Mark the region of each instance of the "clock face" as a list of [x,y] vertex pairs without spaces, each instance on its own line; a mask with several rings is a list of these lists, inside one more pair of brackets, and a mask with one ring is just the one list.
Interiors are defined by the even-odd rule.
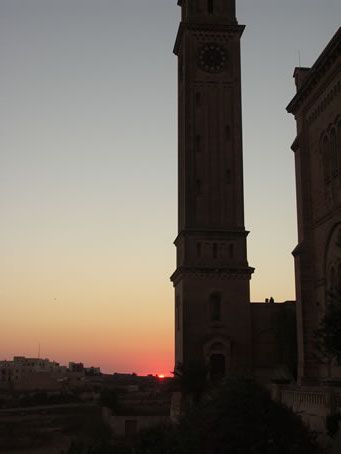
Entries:
[[198,54],[199,60],[199,67],[203,70],[209,72],[219,72],[223,70],[227,60],[227,52],[225,48],[215,43],[206,44],[201,47]]

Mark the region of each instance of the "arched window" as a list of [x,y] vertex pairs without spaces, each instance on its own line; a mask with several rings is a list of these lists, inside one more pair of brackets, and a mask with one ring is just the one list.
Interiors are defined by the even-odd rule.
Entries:
[[222,379],[226,376],[227,368],[227,363],[226,348],[224,344],[220,342],[216,342],[211,345],[209,355],[209,363],[210,379],[214,381]]
[[221,321],[221,294],[217,292],[211,294],[209,302],[209,311],[210,321],[212,322],[216,322]]

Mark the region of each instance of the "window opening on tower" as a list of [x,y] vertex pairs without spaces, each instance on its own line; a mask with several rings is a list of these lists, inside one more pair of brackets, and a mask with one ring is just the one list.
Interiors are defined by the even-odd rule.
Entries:
[[209,14],[213,14],[214,10],[214,0],[208,0],[208,12]]

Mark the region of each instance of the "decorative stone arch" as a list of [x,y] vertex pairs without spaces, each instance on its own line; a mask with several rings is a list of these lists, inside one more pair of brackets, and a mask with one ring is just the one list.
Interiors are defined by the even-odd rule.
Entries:
[[209,379],[213,381],[220,380],[228,376],[230,371],[231,365],[231,357],[232,349],[231,340],[222,336],[216,336],[204,344],[204,356],[206,365],[209,372]]

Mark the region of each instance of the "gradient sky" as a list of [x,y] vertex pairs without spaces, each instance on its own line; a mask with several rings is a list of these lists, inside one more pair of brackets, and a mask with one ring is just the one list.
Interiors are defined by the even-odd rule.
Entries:
[[[169,278],[175,268],[175,248],[172,243],[177,233],[176,158],[177,154],[176,59],[172,54],[180,13],[175,0],[0,0],[0,198],[1,220],[0,261],[0,360],[17,355],[36,356],[40,342],[41,355],[65,363],[72,360],[100,366],[107,372],[169,373],[173,367],[173,290]],[[293,155],[289,148],[295,137],[295,121],[284,109],[294,94],[293,70],[296,65],[311,66],[338,27],[341,15],[341,0],[237,0],[238,22],[247,25],[242,41],[243,115],[246,228],[251,231],[248,242],[249,263],[256,268],[251,287],[253,301],[261,301],[272,295],[277,301],[294,298],[293,260],[291,253],[296,244],[296,217]]]

